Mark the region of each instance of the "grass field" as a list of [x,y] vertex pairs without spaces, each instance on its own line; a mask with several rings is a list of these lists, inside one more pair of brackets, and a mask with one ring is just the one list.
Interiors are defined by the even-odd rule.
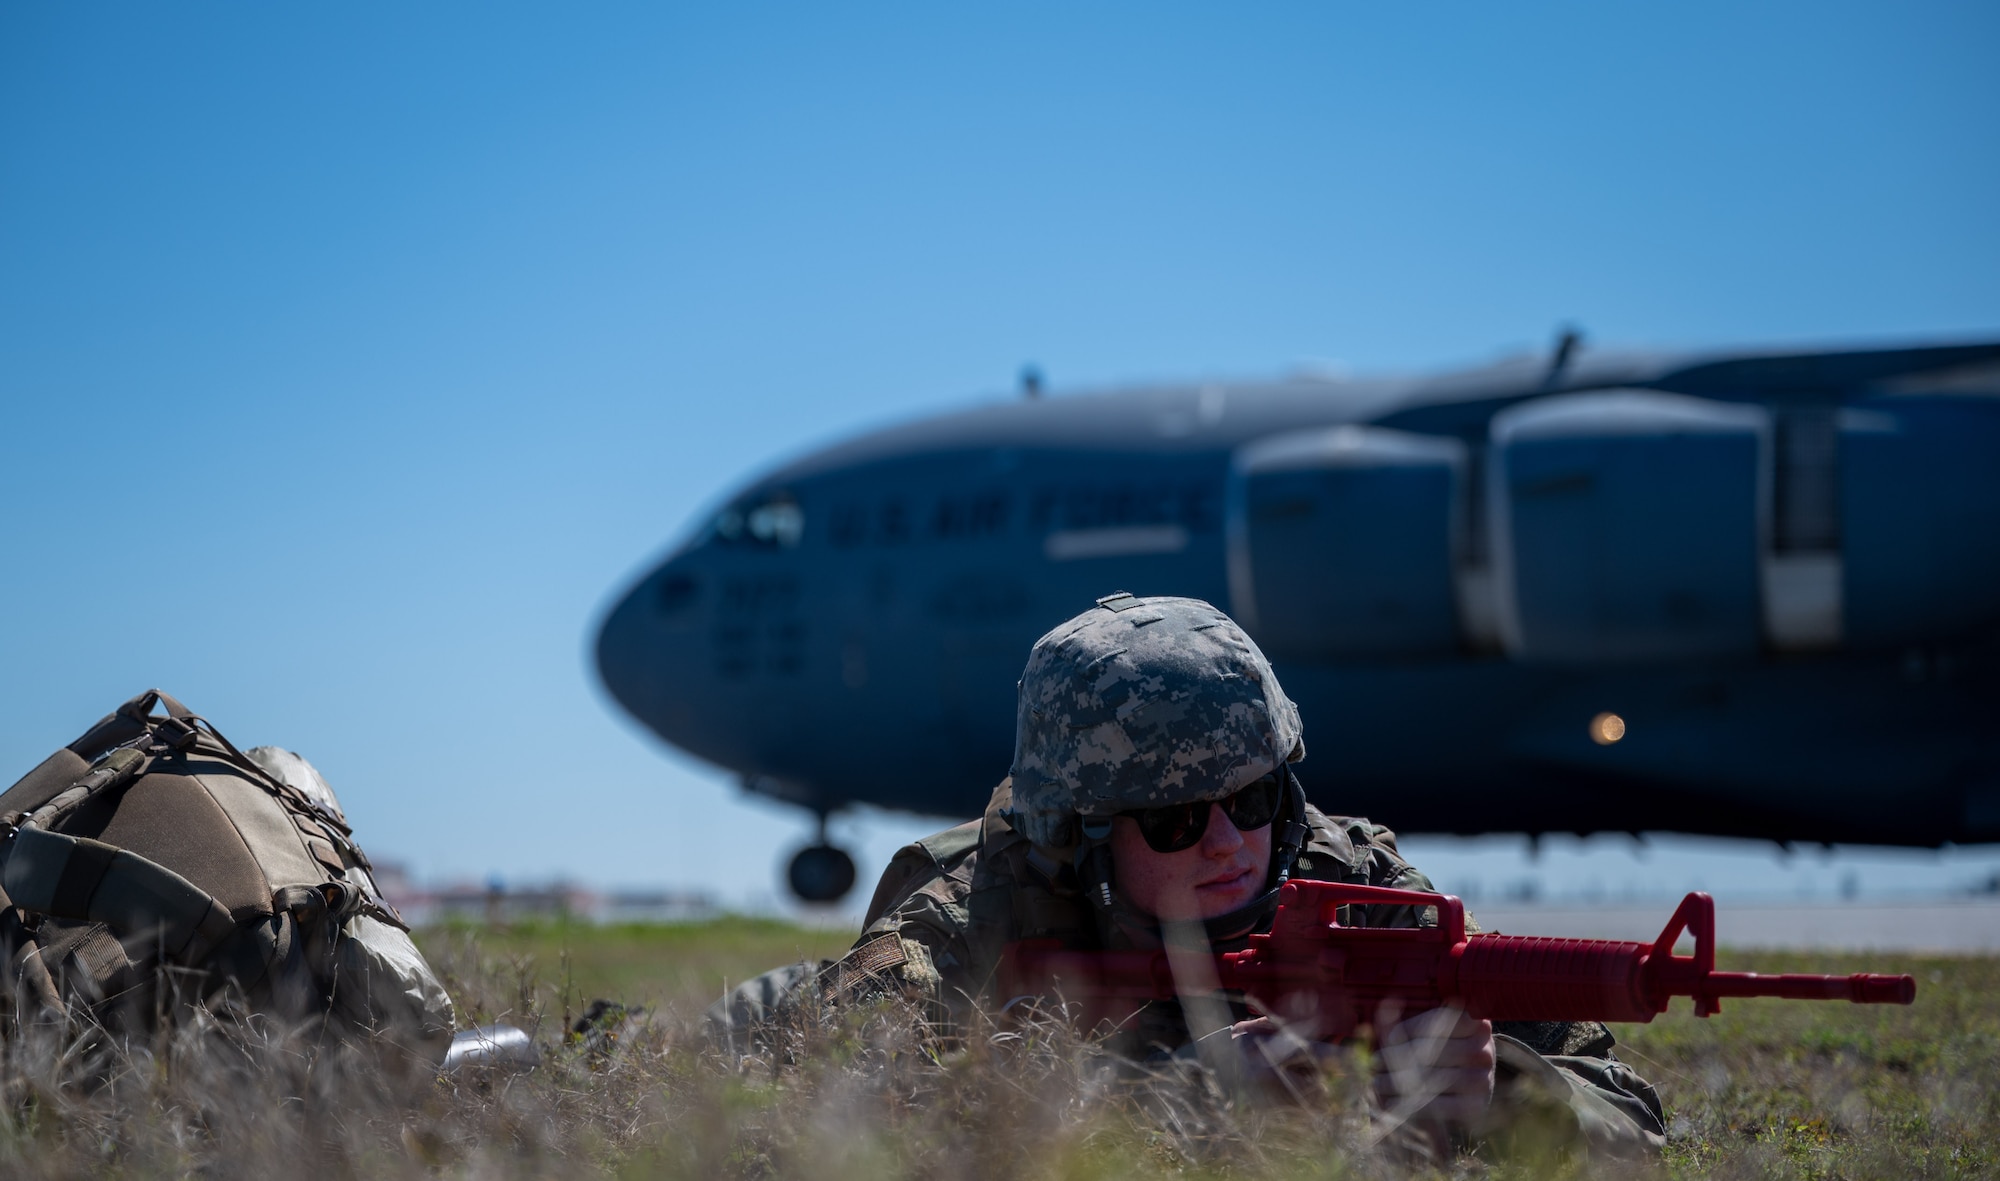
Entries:
[[[951,1047],[928,1039],[910,1013],[893,1005],[797,1028],[752,1054],[718,1052],[693,1026],[700,1009],[724,987],[772,964],[838,953],[852,934],[735,917],[707,924],[650,927],[528,926],[499,931],[433,930],[422,939],[470,1020],[505,1019],[537,1030],[543,1061],[533,1072],[408,1081],[280,1031],[211,1028],[96,1057],[54,1045],[8,1044],[0,1077],[0,1177],[589,1177],[952,1178],[1610,1176],[1833,1179],[2000,1177],[2000,960],[1727,954],[1725,966],[1770,971],[1908,970],[1919,976],[1919,1003],[1909,1008],[1745,1000],[1704,1022],[1680,1009],[1650,1025],[1617,1028],[1621,1053],[1660,1088],[1669,1109],[1670,1141],[1664,1160],[1633,1165],[1546,1154],[1421,1159],[1370,1148],[1364,1062],[1342,1057],[1301,1104],[1243,1103],[1188,1075],[1142,1077],[1115,1069],[1062,1028],[992,1031]],[[652,1014],[578,1038],[566,1025],[598,996],[649,1007]]]
[[[599,997],[680,1014],[695,1014],[729,987],[776,965],[837,957],[854,941],[856,931],[848,928],[810,928],[781,920],[732,916],[711,922],[682,924],[609,925],[548,921],[499,928],[449,927],[422,931],[419,941],[434,964],[463,973],[476,962],[484,975],[533,976],[538,1010],[560,1018],[566,994],[572,1008]],[[479,1013],[476,1020],[495,1020],[500,1014]],[[517,995],[507,1003],[518,1007]]]
[[1852,1177],[1987,1177],[2000,1175],[2000,960],[1989,958],[1918,959],[1871,956],[1724,954],[1718,966],[1767,972],[1907,971],[1919,979],[1917,1004],[1907,1007],[1767,1001],[1729,1002],[1716,1017],[1700,1021],[1679,1010],[1648,1025],[1620,1027],[1621,1054],[1647,1074],[1668,1100],[1671,1139],[1668,1159],[1676,1174],[1821,1178]]
[[[1771,1001],[1731,1002],[1713,1019],[1695,1019],[1684,1002],[1652,1024],[1616,1027],[1621,1053],[1659,1088],[1668,1104],[1671,1139],[1664,1166],[1675,1177],[2000,1177],[2000,959],[1912,957],[1723,953],[1721,967],[1768,972],[1910,971],[1919,979],[1919,1003],[1910,1008]],[[568,979],[572,1007],[598,995],[664,1006],[678,1016],[695,1012],[729,983],[777,963],[839,954],[852,933],[809,930],[771,921],[732,919],[700,926],[639,928],[531,927],[477,937],[481,953],[515,968],[531,962],[542,982],[541,1003],[552,1015],[562,1006],[562,980]],[[439,947],[467,939],[467,932],[432,934]]]

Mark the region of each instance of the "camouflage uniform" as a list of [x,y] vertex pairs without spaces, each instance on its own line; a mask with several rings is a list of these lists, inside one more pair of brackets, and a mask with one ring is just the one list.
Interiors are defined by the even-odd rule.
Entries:
[[[841,1002],[894,992],[926,1003],[941,1033],[964,1025],[975,1008],[989,1009],[1001,951],[1016,939],[1052,939],[1078,949],[1158,946],[1158,925],[1091,878],[1089,856],[1116,812],[1163,803],[1221,799],[1305,752],[1298,715],[1256,646],[1222,613],[1200,601],[1112,596],[1038,641],[1022,679],[1013,775],[996,790],[983,817],[904,847],[884,872],[869,907],[864,932],[847,956],[816,971],[802,964],[743,985],[710,1011],[723,1031],[739,1030],[798,997]],[[1497,1023],[1497,1113],[1553,1112],[1564,1134],[1613,1152],[1656,1148],[1663,1144],[1661,1103],[1651,1087],[1611,1054],[1612,1036],[1600,1023]],[[1362,819],[1328,817],[1299,798],[1297,809],[1273,822],[1273,875],[1430,891],[1430,881],[1397,854],[1393,832]],[[1190,1034],[1178,1003],[1152,1004],[1113,1039],[1111,1048],[1135,1058],[1171,1055],[1186,1048]],[[1404,927],[1435,924],[1435,908],[1350,905],[1340,915],[1346,926]],[[1274,887],[1225,935],[1210,926],[1217,950],[1231,950],[1270,918]]]

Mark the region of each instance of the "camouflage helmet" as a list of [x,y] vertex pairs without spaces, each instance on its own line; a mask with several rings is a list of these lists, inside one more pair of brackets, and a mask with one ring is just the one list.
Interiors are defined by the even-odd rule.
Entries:
[[1034,644],[1018,688],[1016,747],[1012,768],[1012,823],[1034,844],[1058,848],[1075,843],[1072,816],[1108,816],[1127,809],[1224,798],[1283,763],[1304,757],[1298,709],[1282,690],[1266,657],[1233,620],[1205,601],[1174,597],[1137,597],[1120,592],[1050,631]]

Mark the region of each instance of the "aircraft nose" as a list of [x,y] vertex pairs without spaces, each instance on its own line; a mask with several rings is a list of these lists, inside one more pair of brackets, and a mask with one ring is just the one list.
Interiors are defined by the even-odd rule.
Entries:
[[604,685],[621,706],[667,740],[683,747],[699,749],[700,720],[692,715],[693,704],[704,697],[694,687],[702,672],[699,649],[711,589],[690,555],[674,557],[640,581],[608,614],[597,637],[596,662]]

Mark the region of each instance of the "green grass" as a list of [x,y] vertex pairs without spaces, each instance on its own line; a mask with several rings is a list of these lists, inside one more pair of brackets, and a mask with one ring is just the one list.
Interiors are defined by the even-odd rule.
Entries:
[[[1919,979],[1919,1004],[1906,1007],[1764,1000],[1731,1001],[1714,1017],[1697,1020],[1684,1000],[1652,1024],[1615,1027],[1622,1055],[1659,1088],[1668,1106],[1670,1126],[1666,1171],[1676,1177],[1860,1178],[2000,1176],[2000,985],[2000,959],[1723,953],[1719,967],[1766,972],[1910,971]],[[537,926],[477,936],[484,955],[533,958],[545,972],[566,965],[578,1001],[599,995],[661,1005],[682,1016],[696,1012],[724,987],[768,965],[839,954],[852,933],[808,930],[769,920],[728,919],[714,924],[617,928]],[[542,997],[552,1012],[558,1002],[554,978],[544,977]],[[462,932],[432,934],[431,945],[472,936]]]
[[[1693,1019],[1683,1003],[1651,1025],[1617,1027],[1622,1053],[1659,1087],[1669,1107],[1671,1140],[1663,1162],[1635,1167],[1542,1152],[1507,1159],[1415,1158],[1367,1149],[1366,1060],[1343,1055],[1302,1104],[1241,1103],[1195,1075],[1139,1073],[1108,1060],[1059,1026],[983,1030],[959,1044],[939,1044],[907,1008],[893,1004],[790,1025],[750,1052],[719,1052],[694,1026],[700,1009],[728,984],[770,965],[836,954],[851,934],[734,917],[707,924],[604,928],[546,923],[493,932],[462,928],[423,933],[467,1019],[504,1018],[538,1029],[544,1061],[533,1073],[406,1079],[309,1036],[261,1026],[188,1029],[146,1045],[85,1048],[30,1037],[0,1046],[0,1177],[675,1178],[1108,1178],[1129,1176],[1295,1178],[1650,1176],[1806,1180],[2000,1177],[2000,959],[1728,955],[1723,966],[1768,971],[1912,970],[1919,978],[1919,1003],[1908,1008],[1769,1001],[1733,1001],[1714,1019]],[[566,1035],[562,1014],[600,996],[651,1006],[652,1013],[587,1041]]]
[[807,927],[777,919],[730,916],[707,922],[597,926],[582,922],[543,920],[494,928],[454,925],[419,932],[419,943],[433,964],[457,970],[477,959],[488,973],[534,977],[538,1007],[551,1014],[601,998],[686,1014],[697,1012],[729,987],[774,966],[840,956],[855,939],[856,929]]
[[1691,1017],[1683,1006],[1648,1025],[1618,1027],[1621,1052],[1659,1087],[1670,1108],[1670,1164],[1679,1175],[1800,1177],[1986,1177],[2000,1173],[2000,959],[1771,954],[1721,956],[1720,967],[1768,972],[1908,971],[1919,979],[1917,1003],[1908,1007],[1758,1000],[1725,1002],[1724,1012],[1705,1021]]

